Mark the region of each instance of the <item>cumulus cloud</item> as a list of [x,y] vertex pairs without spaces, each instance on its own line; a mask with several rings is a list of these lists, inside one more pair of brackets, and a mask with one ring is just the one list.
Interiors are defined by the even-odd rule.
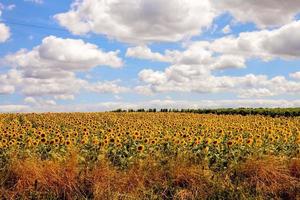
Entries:
[[280,28],[272,30],[268,30],[249,32],[244,32],[240,33],[238,37],[233,37],[231,36],[218,39],[209,44],[208,43],[208,48],[213,51],[218,53],[240,55],[251,58],[255,57],[263,59],[268,60],[276,58],[289,59],[296,59],[300,58],[300,45],[298,39],[300,36],[300,21],[294,21],[290,23],[285,25]]
[[244,57],[237,55],[223,55],[218,57],[217,57],[212,65],[211,69],[220,69],[237,68],[245,68],[246,66],[246,59]]
[[[300,35],[300,21],[295,21],[277,29],[241,33],[238,37],[230,36],[217,39],[213,41],[200,41],[192,42],[182,51],[174,50],[176,51],[166,50],[162,53],[154,52],[148,47],[140,46],[128,48],[126,56],[135,57],[142,59],[148,59],[157,61],[171,63],[164,71],[155,71],[151,69],[144,69],[139,74],[139,78],[145,84],[136,87],[136,91],[143,94],[151,94],[159,92],[193,92],[206,93],[229,92],[235,93],[238,97],[243,98],[253,97],[258,98],[269,96],[276,96],[284,94],[290,94],[294,95],[300,92],[300,82],[296,80],[292,81],[280,76],[270,78],[266,76],[250,74],[238,77],[226,76],[215,76],[213,72],[233,68],[245,68],[247,59],[258,58],[267,61],[277,58],[292,60],[300,58],[300,48],[297,36]],[[297,79],[298,75],[293,73],[290,77]]]
[[117,68],[122,66],[122,60],[118,56],[119,51],[108,52],[104,52],[95,45],[94,44],[86,43],[82,40],[68,39],[59,38],[54,36],[49,36],[44,38],[41,45],[35,47],[30,51],[23,49],[11,55],[6,56],[5,60],[10,64],[17,67],[25,69],[29,68],[34,71],[35,70],[48,70],[50,70],[45,73],[56,73],[55,70],[78,71],[83,70],[87,70],[97,66],[102,66],[104,65]]
[[19,84],[21,81],[21,77],[20,73],[16,70],[10,70],[10,71],[4,74],[0,74],[0,95],[4,95],[11,94],[15,92],[15,84]]
[[112,93],[116,94],[123,93],[129,91],[129,88],[118,85],[118,82],[120,81],[107,81],[105,82],[99,82],[87,85],[86,88],[89,92],[90,91],[97,93]]
[[1,105],[0,103],[0,112],[5,113],[21,112],[27,112],[31,109],[30,106],[24,105]]
[[144,81],[150,84],[163,84],[167,81],[167,77],[166,77],[165,73],[159,71],[155,71],[151,69],[144,69],[146,70],[142,70],[139,74],[139,78]]
[[139,85],[135,87],[134,90],[135,92],[142,95],[149,96],[154,95],[154,93],[152,89],[151,90],[151,85]]
[[142,46],[132,47],[127,49],[126,57],[135,57],[141,59],[145,59],[163,62],[171,63],[175,66],[188,66],[192,67],[196,70],[204,71],[205,70],[212,70],[234,68],[245,68],[245,60],[243,56],[237,55],[221,55],[215,56],[213,51],[207,48],[210,43],[201,41],[202,42],[195,42],[188,46],[185,50],[181,52],[177,50],[167,50],[162,54],[157,52],[153,52],[149,47]]
[[[163,53],[152,52],[148,47],[132,47],[127,50],[127,56],[131,56],[140,58],[168,62],[172,64],[163,71],[155,71],[151,69],[144,69],[139,74],[140,80],[146,84],[136,88],[141,92],[141,88],[145,89],[147,94],[158,92],[178,91],[183,92],[198,92],[202,93],[219,92],[236,92],[240,98],[253,97],[257,97],[274,96],[287,93],[291,94],[300,92],[299,88],[300,84],[298,81],[290,81],[285,78],[280,76],[269,78],[265,76],[255,75],[251,74],[239,77],[221,76],[214,76],[212,72],[232,68],[246,68],[246,61],[252,58],[259,58],[266,61],[277,58],[293,60],[300,58],[300,48],[297,36],[300,35],[300,21],[295,21],[280,28],[268,31],[268,30],[241,33],[238,37],[231,36],[218,39],[210,42],[206,41],[193,42],[182,51],[173,51],[167,50]],[[290,76],[295,79],[298,74],[294,74]],[[260,85],[248,84],[249,81]]]
[[298,39],[300,36],[300,20],[298,21],[294,21],[276,29],[248,32],[243,32],[236,36],[228,36],[219,38],[212,41],[201,41],[191,42],[184,51],[172,50],[166,50],[162,53],[154,52],[147,46],[141,46],[131,47],[127,49],[126,56],[163,62],[167,62],[179,65],[204,65],[209,68],[219,69],[234,68],[241,68],[245,67],[245,62],[247,59],[258,58],[267,61],[278,58],[287,60],[300,59],[300,46]]
[[[146,0],[131,0],[127,1],[115,0],[76,0],[72,5],[69,11],[55,15],[55,19],[63,26],[75,34],[85,34],[90,32],[107,36],[124,42],[135,43],[142,43],[162,41],[179,41],[186,38],[200,34],[203,29],[209,27],[213,23],[214,18],[225,12],[231,13],[237,21],[244,22],[254,22],[260,29],[279,27],[293,21],[296,15],[300,13],[300,2],[293,0],[260,0],[262,1],[252,0],[245,1],[239,0],[212,0],[214,1],[204,0],[200,1],[194,0],[174,0],[166,1],[154,0],[150,1]],[[229,26],[225,26],[223,32],[227,34],[231,31]]]
[[246,0],[248,1],[242,0],[213,0],[216,8],[221,11],[226,12],[226,11],[233,15],[235,19],[241,22],[252,22],[256,24],[260,28],[264,28],[281,26],[290,22],[294,20],[294,18],[300,11],[300,1],[294,0],[283,0],[285,1],[279,0]]
[[129,0],[125,1],[119,0],[77,0],[72,4],[71,9],[67,12],[55,15],[55,19],[63,26],[75,34],[85,34],[91,32],[105,35],[123,42],[136,43],[143,43],[161,41],[178,41],[199,34],[201,30],[210,26],[216,14],[209,0],[171,0],[167,1],[155,0]]
[[[10,28],[3,23],[0,23],[0,43],[2,43],[6,41],[10,38]],[[5,8],[1,6],[3,4],[0,4],[0,18],[2,14],[2,11],[1,10]]]
[[300,94],[300,81],[290,81],[281,76],[270,78],[264,75],[258,75],[250,74],[243,76],[216,76],[208,72],[203,74],[190,66],[171,66],[164,71],[155,71],[148,69],[142,70],[139,74],[140,80],[146,84],[139,87],[147,89],[149,94],[153,93],[170,92],[187,92],[210,93],[218,93],[227,92],[237,94],[238,97],[245,98],[253,97],[258,98],[269,96],[276,96],[284,94]]
[[149,47],[145,46],[138,46],[134,47],[131,47],[127,49],[126,54],[127,57],[132,57],[142,59],[146,59],[155,61],[168,62],[172,62],[172,61],[174,58],[174,52],[172,51],[166,51],[165,55],[155,52],[152,52],[152,51]]
[[10,85],[0,85],[0,95],[5,95],[3,94],[7,95],[5,94],[10,94],[14,93],[15,89],[14,86]]
[[244,98],[250,98],[252,97],[259,98],[273,96],[275,95],[275,93],[271,91],[269,90],[271,89],[265,88],[251,88],[249,89],[245,89],[240,91],[239,97]]
[[70,95],[75,94],[79,92],[80,90],[87,82],[84,80],[77,78],[73,75],[72,76],[61,78],[54,78],[54,77],[47,79],[43,79],[31,78],[23,77],[22,84],[23,85],[19,85],[20,88],[22,93],[27,96],[51,96]]
[[[13,68],[10,73],[0,76],[0,82],[6,83],[7,86],[2,88],[2,93],[11,93],[16,90],[20,91],[24,95],[31,98],[46,97],[50,97],[59,100],[69,100],[74,99],[74,94],[78,94],[80,90],[90,88],[95,86],[87,81],[76,76],[77,71],[85,72],[93,68],[100,66],[108,66],[114,68],[118,68],[122,66],[122,59],[118,57],[118,51],[110,52],[105,52],[93,44],[87,43],[81,40],[59,38],[54,36],[50,36],[43,39],[42,43],[31,50],[27,50],[23,49],[15,53],[8,55],[3,59],[5,63]],[[109,92],[109,86],[113,86],[111,93],[115,93],[117,89],[121,90],[116,83],[109,85],[106,82],[106,92]]]
[[55,106],[56,104],[57,103],[53,100],[38,98],[30,97],[26,97],[24,100],[24,102],[31,105],[39,107],[46,106]]
[[294,79],[300,80],[300,70],[299,72],[291,73],[289,76]]

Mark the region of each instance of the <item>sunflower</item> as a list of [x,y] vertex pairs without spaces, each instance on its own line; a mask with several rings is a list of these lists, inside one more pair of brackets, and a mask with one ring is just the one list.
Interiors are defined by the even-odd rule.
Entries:
[[42,144],[46,144],[47,141],[46,138],[42,137],[40,140],[40,141]]
[[252,138],[248,138],[246,141],[247,146],[248,145],[252,145],[253,141],[253,139]]
[[109,140],[107,139],[106,139],[103,141],[104,145],[108,145],[109,144]]
[[216,145],[220,144],[220,140],[216,139],[212,141],[212,143],[214,146],[218,146]]
[[142,145],[138,145],[137,147],[137,151],[141,152],[144,151],[145,147]]
[[212,143],[211,142],[212,140],[210,138],[206,138],[204,141],[204,144],[208,145]]
[[110,143],[115,143],[115,139],[114,138],[110,138],[109,142],[110,140]]
[[154,145],[156,144],[156,140],[152,139],[154,140],[151,140],[151,144]]
[[227,143],[227,146],[230,147],[234,145],[234,141],[229,140]]
[[144,142],[146,145],[149,141],[149,139],[147,138],[146,139],[145,137]]
[[94,136],[92,140],[92,142],[94,145],[98,145],[99,143],[99,142],[98,138]]
[[73,143],[69,140],[66,140],[65,143],[66,146],[71,146],[72,144]]
[[255,142],[255,145],[259,147],[261,147],[263,143],[263,140],[259,139],[258,138]]

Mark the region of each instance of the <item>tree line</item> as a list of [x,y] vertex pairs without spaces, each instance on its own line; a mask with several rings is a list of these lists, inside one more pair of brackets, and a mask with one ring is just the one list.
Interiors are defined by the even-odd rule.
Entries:
[[128,109],[126,110],[122,109],[118,109],[111,111],[114,112],[169,112],[190,113],[206,114],[227,115],[244,115],[242,116],[251,115],[261,115],[275,117],[281,117],[279,116],[289,117],[300,116],[300,107],[298,108],[229,108],[207,109],[170,109],[166,108],[158,109],[154,108],[146,109],[142,108],[138,109]]

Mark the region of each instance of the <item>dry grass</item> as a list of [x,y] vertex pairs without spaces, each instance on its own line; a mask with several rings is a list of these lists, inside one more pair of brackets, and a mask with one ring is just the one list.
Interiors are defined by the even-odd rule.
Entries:
[[204,171],[202,166],[198,165],[189,165],[172,160],[163,166],[151,159],[140,161],[127,170],[119,170],[111,166],[108,161],[103,161],[97,164],[93,169],[83,168],[77,163],[75,158],[71,158],[67,161],[62,163],[57,163],[53,161],[44,161],[31,158],[32,159],[16,160],[10,168],[10,174],[6,179],[14,182],[4,183],[5,194],[13,199],[18,197],[27,198],[33,191],[40,198],[45,198],[45,194],[50,194],[54,197],[65,199],[69,199],[91,197],[95,199],[151,199],[155,198],[162,199],[193,199],[197,198],[206,199],[211,193],[212,189],[212,185],[208,178],[210,174]]
[[12,162],[11,166],[8,172],[9,173],[5,182],[4,181],[4,186],[8,191],[10,198],[24,197],[28,196],[33,193],[48,194],[65,199],[72,199],[73,194],[76,193],[79,195],[82,195],[79,188],[77,180],[78,175],[79,171],[75,157],[70,157],[67,161],[60,163],[54,161],[48,160],[41,160],[34,158],[29,158],[24,160],[20,160],[16,159]]
[[[0,191],[7,199],[32,199],[32,195],[37,199],[100,199],[178,199],[183,200],[206,199],[213,198],[215,194],[219,194],[218,198],[228,198],[230,194],[227,191],[234,192],[234,190],[224,188],[225,180],[222,180],[223,175],[210,171],[202,164],[193,164],[180,159],[172,159],[162,164],[150,158],[138,161],[126,170],[122,170],[115,168],[109,164],[109,162],[104,160],[98,163],[92,168],[88,168],[78,163],[75,154],[67,160],[62,162],[48,160],[48,161],[31,158],[23,160],[15,160],[9,169],[9,173],[7,177],[7,181],[2,184]],[[243,188],[253,197],[260,197],[263,199],[274,198],[295,199],[299,198],[299,159],[292,159],[289,163],[284,159],[272,157],[265,157],[262,159],[250,159],[239,166],[236,170],[236,178],[237,182],[233,183],[238,188]]]
[[171,198],[182,199],[195,199],[195,197],[203,199],[207,198],[211,192],[211,184],[207,176],[204,171],[202,166],[181,164],[174,160],[171,161],[164,166],[160,165],[152,159],[148,159],[141,162],[136,163],[130,169],[123,171],[113,170],[111,166],[107,163],[101,163],[86,176],[86,178],[93,186],[93,194],[96,199],[110,199],[112,196],[120,198],[139,199],[143,198],[148,199],[155,196],[160,199],[167,199]]
[[[293,199],[297,193],[299,189],[299,179],[293,176],[287,165],[288,161],[284,159],[278,158],[271,156],[260,159],[248,159],[245,163],[240,165],[238,169],[238,177],[243,183],[244,187],[248,187],[253,191],[263,196],[281,197],[287,199]],[[292,166],[296,167],[295,162]],[[299,170],[299,168],[296,169]]]
[[293,159],[292,159],[289,165],[289,169],[292,176],[298,178],[296,179],[300,179],[300,158],[295,158]]

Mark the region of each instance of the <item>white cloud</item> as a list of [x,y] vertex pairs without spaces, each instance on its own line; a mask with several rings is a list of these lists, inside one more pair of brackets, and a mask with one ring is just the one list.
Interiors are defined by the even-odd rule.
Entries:
[[266,88],[249,88],[251,89],[246,89],[241,91],[239,95],[239,97],[244,98],[249,98],[253,97],[257,98],[273,96],[275,95],[275,93]]
[[[118,51],[110,52],[104,52],[95,45],[81,41],[83,40],[65,39],[50,36],[43,39],[42,44],[33,48],[32,50],[27,50],[23,49],[13,54],[7,55],[4,59],[5,63],[15,69],[10,72],[14,72],[16,77],[13,83],[12,81],[6,84],[11,86],[11,91],[6,87],[3,93],[12,92],[12,87],[27,97],[43,97],[65,100],[70,100],[74,99],[74,94],[78,93],[83,89],[87,89],[95,86],[87,81],[79,78],[76,76],[76,72],[80,71],[85,72],[98,66],[108,66],[114,68],[118,68],[122,66],[122,59],[118,57]],[[117,89],[124,89],[114,84],[108,85],[114,87],[112,93],[115,93]],[[7,83],[9,78],[8,75],[3,75],[1,79],[5,79]],[[106,92],[109,92],[108,88]]]
[[[212,0],[214,1],[204,0],[200,1],[196,0],[172,0],[168,1],[154,0],[150,1],[146,0],[131,0],[127,1],[115,0],[76,0],[72,5],[69,11],[55,15],[55,19],[63,26],[75,34],[85,34],[90,32],[107,36],[124,42],[135,43],[142,43],[162,41],[178,41],[200,34],[203,29],[209,27],[212,23],[214,18],[222,13],[227,12],[231,13],[237,21],[244,22],[253,22],[260,28],[280,27],[293,21],[296,15],[300,13],[300,2],[293,0],[260,0],[262,1],[252,0],[245,1],[239,0]],[[230,27],[226,25],[222,31],[226,34],[230,32]]]
[[245,68],[246,66],[245,61],[246,63],[246,59],[241,56],[237,55],[223,55],[218,57],[217,57],[214,64],[212,64],[212,68],[210,69],[220,69],[237,68]]
[[0,23],[0,43],[4,42],[8,40],[10,36],[10,31],[9,27],[4,24],[5,23]]
[[4,95],[11,94],[15,92],[15,84],[19,84],[21,80],[19,79],[21,78],[19,72],[15,70],[11,70],[5,74],[0,74],[0,95]]
[[258,98],[288,94],[294,95],[300,93],[300,82],[287,80],[285,77],[280,76],[269,78],[266,76],[250,74],[238,77],[224,76],[215,76],[213,72],[230,68],[246,68],[246,61],[252,58],[260,58],[266,61],[277,58],[292,60],[300,58],[300,47],[297,36],[300,36],[300,21],[295,21],[278,29],[242,33],[236,37],[224,37],[211,42],[205,41],[193,42],[187,45],[185,50],[181,51],[173,51],[167,50],[163,53],[153,52],[147,47],[136,47],[127,49],[127,56],[137,57],[141,59],[148,59],[172,63],[163,71],[155,71],[151,69],[144,69],[139,74],[139,78],[145,84],[135,87],[139,93],[150,94],[162,92],[187,92],[210,93],[220,93],[224,92],[235,93],[238,97],[243,98],[253,97]]
[[79,92],[82,87],[86,84],[87,84],[86,81],[76,78],[73,74],[72,76],[61,78],[54,78],[54,77],[46,79],[30,78],[24,77],[22,81],[22,84],[17,85],[20,87],[22,93],[27,96],[51,96],[70,95],[75,94]]
[[150,48],[146,46],[135,46],[137,47],[132,47],[127,49],[126,54],[127,57],[132,57],[136,58],[145,59],[156,61],[167,62],[172,62],[174,55],[172,51],[167,51],[165,54],[167,55],[163,55],[159,53],[152,52]]
[[281,76],[270,78],[264,75],[258,75],[250,74],[243,76],[215,76],[208,72],[202,72],[191,66],[174,65],[169,67],[164,71],[155,71],[148,69],[142,70],[139,74],[140,80],[146,84],[139,86],[139,89],[146,89],[148,94],[166,92],[186,92],[209,93],[231,93],[236,94],[241,98],[253,97],[258,98],[269,96],[276,96],[286,94],[296,95],[300,93],[300,81],[290,81]]
[[134,89],[134,91],[138,93],[138,94],[147,95],[145,96],[150,96],[154,94],[153,90],[151,89],[151,85],[138,85],[140,86],[136,86]]
[[294,79],[300,80],[300,70],[299,72],[291,73],[289,76]]
[[[180,76],[180,73],[189,73],[192,75],[200,71],[202,75],[206,71],[218,70],[232,68],[246,68],[246,59],[256,58],[260,58],[266,61],[276,58],[289,59],[295,59],[300,58],[300,46],[297,38],[300,37],[300,21],[295,21],[280,28],[270,31],[261,31],[241,33],[238,37],[224,37],[211,42],[202,41],[198,42],[194,42],[187,46],[186,50],[182,51],[183,52],[166,50],[163,54],[151,51],[148,47],[142,46],[138,46],[133,48],[129,48],[126,55],[130,57],[136,57],[142,59],[149,59],[162,62],[168,62],[173,64],[168,69],[168,74],[172,73],[175,76]],[[157,73],[152,73],[151,78],[157,77]],[[189,79],[192,77],[186,77]]]
[[127,49],[126,57],[134,57],[142,59],[148,59],[156,61],[173,63],[174,66],[189,66],[189,68],[193,68],[199,71],[224,69],[233,68],[245,68],[245,60],[242,56],[238,55],[224,55],[214,56],[212,51],[208,49],[209,43],[201,41],[202,42],[195,42],[186,47],[188,48],[181,52],[177,50],[172,51],[167,49],[163,54],[155,52],[152,52],[150,48],[143,46],[139,46]]
[[4,113],[19,112],[25,112],[30,110],[30,107],[26,105],[1,105],[0,103],[0,112]]
[[118,84],[119,81],[107,81],[105,82],[99,82],[92,84],[87,85],[86,88],[89,92],[90,91],[97,93],[112,93],[116,94],[123,93],[129,91],[129,88],[124,87],[119,85]]
[[[6,25],[4,23],[0,23],[0,43],[6,42],[10,37],[11,33],[10,32],[10,28]],[[13,4],[8,6],[6,6],[0,3],[0,19],[1,21],[2,10],[11,10],[15,7],[14,6]]]
[[37,100],[33,97],[26,97],[24,100],[25,103],[32,104],[37,104]]
[[300,1],[296,0],[246,0],[248,1],[242,0],[214,0],[214,4],[216,8],[222,11],[227,11],[233,15],[235,19],[241,22],[253,22],[260,28],[265,28],[270,27],[281,26],[290,22],[294,20],[294,18],[300,11]]
[[201,30],[210,26],[215,16],[215,13],[209,0],[171,0],[167,1],[155,0],[129,0],[125,1],[119,0],[76,0],[72,5],[68,12],[55,15],[55,19],[63,26],[75,34],[85,34],[91,32],[105,35],[123,42],[136,43],[143,43],[159,41],[178,41],[199,34]]
[[214,66],[218,69],[231,68],[240,68],[245,67],[245,59],[258,58],[267,61],[277,58],[289,60],[300,58],[300,44],[298,40],[300,36],[300,20],[287,24],[280,28],[272,30],[268,30],[249,32],[242,32],[236,37],[232,36],[222,37],[210,42],[204,41],[193,42],[186,46],[186,48],[183,52],[167,50],[163,53],[152,52],[150,48],[143,46],[139,46],[131,48],[128,48],[126,56],[130,57],[136,57],[142,59],[148,59],[163,62],[168,62],[176,64],[182,64],[193,65],[198,64]]
[[250,58],[256,57],[261,59],[268,60],[276,58],[291,59],[296,59],[300,58],[300,45],[298,41],[300,34],[300,21],[294,21],[278,29],[271,30],[269,31],[267,30],[251,32],[243,32],[237,37],[226,37],[218,39],[207,45],[209,49],[215,52],[225,54],[230,54],[239,55]]
[[57,95],[53,97],[57,100],[74,100],[75,98],[75,96],[73,95],[68,95],[62,94],[64,95]]
[[26,97],[24,100],[24,102],[32,106],[38,107],[47,106],[53,106],[57,105],[55,101],[50,99],[37,98],[31,97]]
[[108,52],[104,52],[95,45],[94,44],[86,43],[82,40],[68,39],[59,38],[54,36],[49,36],[44,38],[41,45],[35,47],[30,51],[23,49],[14,54],[6,56],[6,61],[12,65],[25,69],[29,68],[32,70],[49,70],[47,73],[57,73],[54,71],[59,70],[74,71],[87,70],[97,66],[102,66],[104,65],[117,68],[122,66],[122,60],[117,56],[120,51]]
[[142,70],[139,74],[139,78],[144,81],[150,84],[164,84],[167,80],[167,78],[163,72],[158,71],[154,71],[151,69],[144,69],[146,70]]
[[10,94],[14,93],[15,89],[14,86],[10,85],[0,85],[0,95],[5,95],[3,94],[7,95],[5,94]]

